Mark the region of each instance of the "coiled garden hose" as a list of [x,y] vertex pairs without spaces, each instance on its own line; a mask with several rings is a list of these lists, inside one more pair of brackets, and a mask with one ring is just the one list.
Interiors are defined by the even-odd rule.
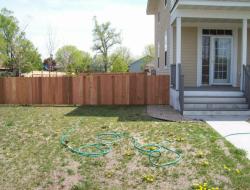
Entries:
[[[79,147],[71,147],[69,144],[69,138],[71,134],[75,131],[74,129],[70,129],[69,131],[61,136],[61,144],[67,148],[67,149],[76,154],[81,156],[93,158],[97,158],[102,157],[106,155],[112,150],[112,146],[116,143],[125,138],[129,139],[131,142],[134,148],[135,149],[140,153],[147,156],[152,166],[159,167],[165,167],[172,166],[177,164],[181,161],[182,157],[180,153],[177,151],[168,147],[167,145],[159,144],[145,144],[143,145],[138,142],[135,138],[131,136],[127,133],[121,132],[111,132],[101,133],[96,135],[96,139],[97,143],[83,145]],[[174,160],[163,163],[159,163],[160,158],[164,152],[167,153],[171,153],[175,155],[175,159]],[[226,136],[217,138],[216,140],[223,139],[224,139],[231,136],[244,135],[250,135],[250,131],[249,133],[235,133],[227,135]],[[88,151],[88,149],[94,150],[96,151]],[[171,142],[169,141],[165,141],[169,143]]]
[[[70,135],[74,130],[73,128],[66,133],[62,135],[61,140],[61,144],[67,148],[69,150],[77,155],[86,157],[95,158],[102,157],[109,153],[112,149],[113,144],[116,143],[121,140],[126,138],[130,140],[133,145],[134,148],[140,153],[147,156],[152,166],[159,167],[163,167],[172,166],[178,164],[182,158],[180,153],[164,145],[158,144],[145,144],[143,145],[138,142],[135,138],[131,136],[127,133],[119,132],[111,132],[101,133],[96,135],[96,139],[97,143],[83,145],[79,147],[71,147],[69,144],[69,139]],[[167,153],[171,153],[175,155],[175,159],[168,162],[163,163],[159,163],[160,158],[164,152]],[[88,149],[91,149],[95,151],[88,151]]]

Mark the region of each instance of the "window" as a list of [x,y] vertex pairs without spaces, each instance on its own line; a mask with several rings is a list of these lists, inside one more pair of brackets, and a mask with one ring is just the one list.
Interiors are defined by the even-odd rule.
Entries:
[[157,53],[157,57],[160,57],[160,43],[158,41],[158,47],[157,51],[158,49]]
[[160,12],[158,12],[158,23],[160,23]]
[[157,58],[158,56],[157,63],[158,69],[160,66],[160,43],[158,41],[158,50],[157,55],[158,53]]
[[202,31],[203,35],[223,35],[232,36],[233,34],[232,30],[223,30],[209,29],[205,29]]
[[165,51],[165,68],[167,65],[167,51]]
[[167,65],[167,57],[168,43],[168,38],[167,34],[168,36],[168,32],[166,29],[165,34],[165,68]]
[[167,4],[168,0],[165,0],[165,7],[167,7]]

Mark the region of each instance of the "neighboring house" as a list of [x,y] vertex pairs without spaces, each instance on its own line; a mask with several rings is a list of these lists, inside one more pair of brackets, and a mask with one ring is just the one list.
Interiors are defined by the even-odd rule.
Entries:
[[154,15],[155,19],[155,35],[156,57],[155,63],[157,74],[167,74],[171,75],[170,103],[176,109],[180,110],[185,115],[250,115],[249,108],[247,102],[250,102],[250,94],[247,89],[250,89],[250,81],[247,75],[243,75],[243,71],[247,72],[247,65],[250,64],[250,32],[248,19],[250,19],[250,0],[148,0],[147,11],[147,15]]
[[56,72],[42,71],[33,71],[29,73],[24,73],[20,76],[25,77],[60,77],[68,75],[64,72],[60,72],[54,71]]
[[147,61],[151,59],[151,58],[150,56],[146,56],[140,59],[135,61],[129,65],[129,71],[130,73],[134,73],[143,72],[144,70],[144,68],[147,63]]
[[3,76],[9,76],[13,75],[13,70],[11,69],[0,66],[0,77]]

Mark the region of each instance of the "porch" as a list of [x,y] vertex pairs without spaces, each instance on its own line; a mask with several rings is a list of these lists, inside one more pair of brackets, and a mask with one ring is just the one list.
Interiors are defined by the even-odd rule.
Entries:
[[[199,19],[181,18],[177,18],[173,24],[170,31],[170,35],[172,39],[170,43],[171,83],[171,87],[170,104],[177,110],[184,114],[211,114],[222,115],[228,112],[235,115],[244,114],[250,115],[250,91],[250,67],[248,57],[250,57],[250,52],[248,52],[248,45],[250,45],[250,38],[248,38],[248,33],[250,34],[248,27],[248,19],[234,19],[211,19],[207,18]],[[193,112],[198,111],[199,113]]]
[[[176,77],[176,65],[172,65],[171,68],[172,73],[171,77],[170,104],[177,110],[179,110],[182,115],[189,116],[194,119],[200,116],[223,116],[227,115],[236,116],[250,116],[250,65],[246,66],[243,66],[243,84],[242,91],[240,87],[234,87],[230,85],[216,85],[200,86],[192,87],[184,86],[185,76],[182,71],[182,65],[180,64],[178,68],[179,70],[179,76]],[[180,89],[176,90],[176,78],[179,77],[178,85]]]

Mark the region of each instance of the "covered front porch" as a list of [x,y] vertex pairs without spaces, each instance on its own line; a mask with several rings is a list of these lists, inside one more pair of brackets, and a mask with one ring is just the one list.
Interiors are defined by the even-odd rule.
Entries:
[[[241,103],[248,104],[250,100],[249,91],[249,79],[248,58],[250,54],[248,51],[248,43],[250,46],[250,39],[248,34],[250,34],[248,18],[239,19],[225,18],[199,18],[177,17],[172,23],[170,29],[170,52],[171,74],[171,105],[176,109],[183,113],[185,110],[185,97],[194,95],[204,101],[201,97],[206,97],[207,94],[213,98],[222,94],[221,99],[228,97],[233,97],[236,93],[238,98],[241,98]],[[214,98],[213,102],[210,103],[216,103]],[[246,98],[244,102],[242,98]],[[237,103],[236,98],[234,103]],[[197,92],[192,94],[193,91]],[[246,105],[242,107],[246,108]],[[235,106],[230,107],[235,108]]]

